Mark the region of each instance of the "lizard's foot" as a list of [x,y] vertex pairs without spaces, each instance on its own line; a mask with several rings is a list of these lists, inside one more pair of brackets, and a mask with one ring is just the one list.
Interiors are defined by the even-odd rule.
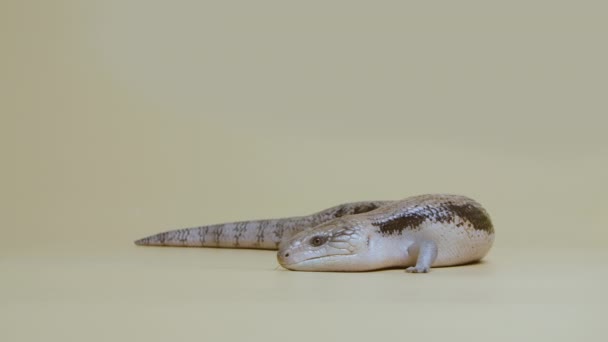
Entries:
[[414,256],[417,258],[415,266],[408,267],[405,272],[412,273],[428,273],[432,265],[436,258],[438,253],[437,246],[434,241],[430,240],[423,240],[415,243],[408,247],[408,254]]
[[406,272],[411,273],[428,273],[430,269],[430,267],[415,266],[411,266],[406,269]]

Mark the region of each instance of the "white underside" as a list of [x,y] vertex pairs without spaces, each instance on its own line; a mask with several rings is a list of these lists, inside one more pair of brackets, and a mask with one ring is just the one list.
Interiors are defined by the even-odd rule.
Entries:
[[432,265],[434,267],[460,265],[480,260],[489,252],[494,240],[494,233],[490,234],[485,231],[473,229],[471,225],[456,226],[458,222],[452,223],[429,223],[424,225],[421,230],[405,232],[401,235],[389,236],[372,236],[368,253],[365,257],[369,263],[375,266],[394,267],[404,267],[416,265],[416,256],[408,255],[408,248],[413,244],[419,241],[428,240],[432,241],[437,245],[438,253],[437,257]]

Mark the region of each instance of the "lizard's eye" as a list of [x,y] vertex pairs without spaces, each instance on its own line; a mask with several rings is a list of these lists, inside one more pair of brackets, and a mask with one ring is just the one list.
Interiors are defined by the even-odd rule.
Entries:
[[310,239],[309,243],[314,247],[320,246],[324,244],[327,240],[327,237],[325,236],[314,236]]

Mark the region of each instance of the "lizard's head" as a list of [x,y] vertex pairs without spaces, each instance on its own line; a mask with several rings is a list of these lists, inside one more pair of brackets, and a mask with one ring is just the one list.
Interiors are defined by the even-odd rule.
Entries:
[[286,269],[301,271],[356,271],[361,269],[361,259],[368,249],[369,239],[356,225],[350,225],[343,219],[336,219],[313,228],[298,233],[280,247],[277,255],[278,261]]

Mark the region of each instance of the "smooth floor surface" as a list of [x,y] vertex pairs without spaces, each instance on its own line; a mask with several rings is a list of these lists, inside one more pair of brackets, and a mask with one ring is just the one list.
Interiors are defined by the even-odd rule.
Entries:
[[362,273],[313,273],[288,271],[278,267],[273,251],[138,247],[126,245],[122,248],[110,251],[46,253],[41,252],[27,256],[8,256],[0,259],[1,288],[0,333],[3,341],[92,341],[265,340],[270,341],[351,340],[413,340],[512,341],[516,340],[587,341],[604,341],[606,337],[606,320],[608,265],[608,252],[602,249],[582,250],[539,250],[494,249],[484,262],[468,266],[434,269],[428,274],[408,274],[401,269]]

